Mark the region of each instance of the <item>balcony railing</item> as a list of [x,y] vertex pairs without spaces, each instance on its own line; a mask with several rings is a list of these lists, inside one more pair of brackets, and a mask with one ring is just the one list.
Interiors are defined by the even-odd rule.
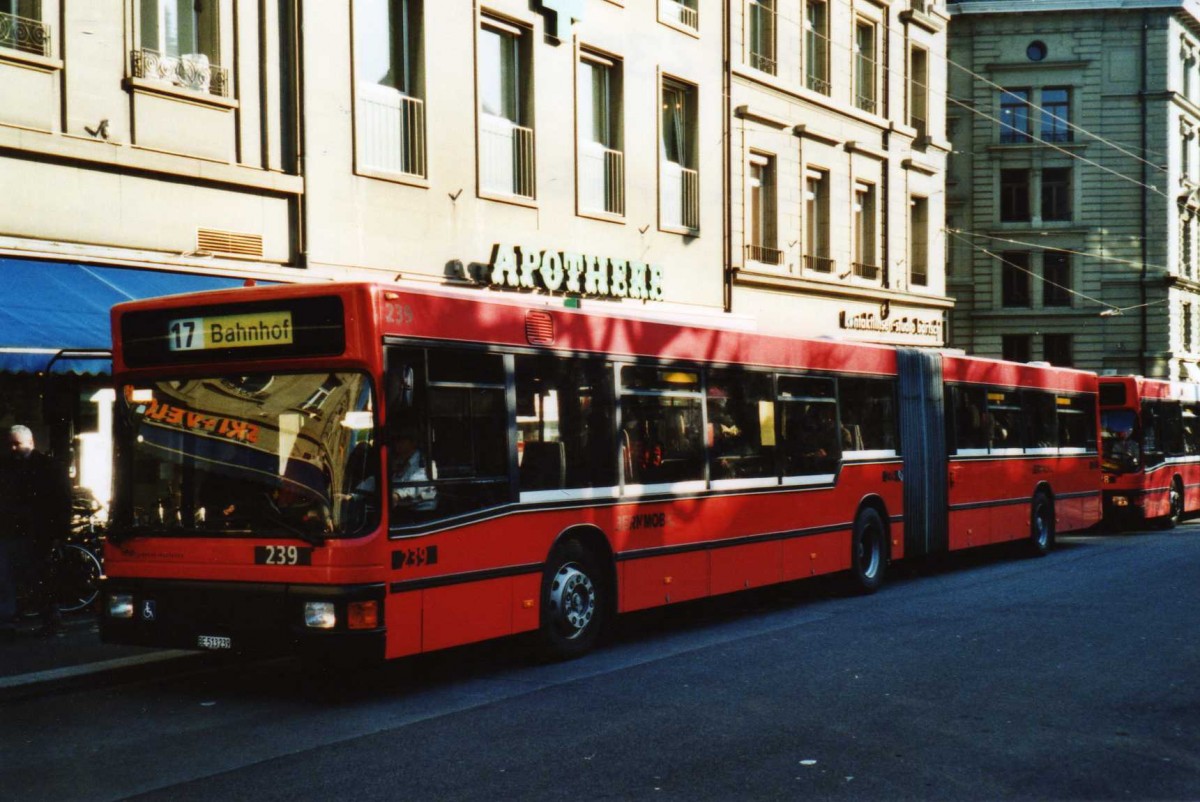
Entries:
[[858,262],[852,262],[853,275],[866,280],[875,280],[878,278],[880,269],[878,265]]
[[828,257],[805,254],[803,257],[804,266],[806,270],[823,273],[832,273],[835,267],[835,261]]
[[534,131],[530,128],[516,125],[505,118],[485,114],[480,117],[480,163],[482,188],[488,191],[525,198],[534,198],[536,182],[534,166]]
[[359,161],[362,166],[381,171],[427,177],[425,115],[423,100],[405,95],[391,87],[371,84],[360,85],[358,93],[358,113],[356,121]]
[[746,260],[776,266],[783,264],[783,254],[781,250],[760,245],[746,244]]
[[133,77],[164,82],[178,87],[221,97],[229,97],[230,82],[227,69],[210,62],[205,54],[184,54],[177,57],[164,55],[153,50],[144,49],[131,52]]
[[606,148],[594,143],[583,143],[580,152],[580,206],[586,211],[596,211],[617,215],[625,215],[624,175],[623,152]]
[[747,10],[748,21],[749,61],[751,67],[772,75],[776,74],[777,67],[775,47],[775,11],[769,6],[750,0]]
[[31,54],[49,57],[51,52],[50,26],[40,21],[0,12],[0,47],[8,48]]
[[699,229],[699,203],[698,170],[684,168],[674,162],[666,162],[660,174],[660,197],[662,224],[668,227],[683,228],[695,230]]
[[869,94],[856,94],[855,104],[857,108],[872,114],[876,113],[877,103],[875,97]]
[[688,28],[698,31],[698,10],[676,0],[659,0],[659,13],[664,18]]
[[807,86],[809,90],[825,95],[829,95],[831,90],[830,82],[827,77],[813,73],[809,73],[806,78]]

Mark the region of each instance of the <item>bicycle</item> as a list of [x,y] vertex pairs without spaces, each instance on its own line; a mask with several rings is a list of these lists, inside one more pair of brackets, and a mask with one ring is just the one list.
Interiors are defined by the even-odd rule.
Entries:
[[[94,604],[99,594],[99,580],[103,574],[102,551],[104,527],[97,517],[101,506],[88,495],[82,494],[77,490],[72,503],[72,521],[67,539],[48,553],[41,581],[51,588],[59,613],[70,613],[84,610]],[[18,608],[24,617],[35,617],[40,613],[34,606],[35,588],[26,586],[18,589]]]

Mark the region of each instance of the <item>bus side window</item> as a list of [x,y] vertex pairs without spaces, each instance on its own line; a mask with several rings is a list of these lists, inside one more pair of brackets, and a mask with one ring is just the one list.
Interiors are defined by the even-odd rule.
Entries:
[[613,404],[611,364],[596,359],[517,355],[515,359],[519,475],[521,491],[573,488],[612,487],[616,482],[615,461],[616,449],[613,440]]
[[1163,461],[1164,457],[1162,446],[1162,403],[1154,401],[1145,401],[1142,406],[1142,453],[1145,466],[1150,467],[1157,465]]
[[696,370],[628,365],[621,367],[621,387],[622,443],[624,481],[633,484],[658,484],[704,479],[704,463],[703,414],[699,375]]
[[946,416],[954,422],[953,437],[948,439],[952,453],[960,453],[966,450],[986,449],[988,445],[989,429],[986,414],[986,392],[983,387],[961,386],[952,386],[947,396],[947,403],[952,406],[952,416]]
[[1196,405],[1184,405],[1182,417],[1184,444],[1187,454],[1192,455],[1200,453],[1200,408]]
[[1074,444],[1060,441],[1061,429],[1056,397],[1053,393],[1035,390],[1028,390],[1023,393],[1023,404],[1030,417],[1030,446],[1034,448],[1055,448]]
[[773,477],[776,472],[774,459],[775,447],[773,387],[770,374],[724,370],[714,370],[709,373],[707,387],[707,403],[708,429],[706,436],[710,459],[710,475],[712,479]]
[[510,496],[506,378],[503,355],[479,351],[430,348],[428,352],[430,455],[430,476],[436,487],[439,516],[452,515],[506,503]]
[[897,451],[897,424],[895,410],[895,382],[889,380],[850,378],[838,378],[838,400],[841,417],[844,449],[850,451]]
[[845,438],[839,425],[835,386],[834,380],[828,378],[781,376],[779,380],[779,414],[780,442],[784,463],[784,475],[821,475],[835,472],[842,455],[842,444]]

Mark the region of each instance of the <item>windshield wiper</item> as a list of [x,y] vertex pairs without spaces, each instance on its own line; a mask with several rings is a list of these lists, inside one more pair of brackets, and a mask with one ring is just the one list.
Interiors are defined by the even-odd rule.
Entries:
[[323,546],[326,539],[323,534],[305,530],[289,522],[284,514],[278,507],[270,495],[264,492],[262,496],[265,503],[266,516],[272,523],[282,527],[289,533],[314,546]]

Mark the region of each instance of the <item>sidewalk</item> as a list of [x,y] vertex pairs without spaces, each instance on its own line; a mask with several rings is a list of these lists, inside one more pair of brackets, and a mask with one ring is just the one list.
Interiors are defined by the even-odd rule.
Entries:
[[58,635],[44,636],[37,633],[40,625],[37,619],[21,623],[16,639],[11,642],[0,640],[0,700],[23,697],[68,686],[102,682],[151,674],[164,668],[163,663],[205,657],[203,653],[112,645],[100,642],[95,614],[65,615],[62,631]]

